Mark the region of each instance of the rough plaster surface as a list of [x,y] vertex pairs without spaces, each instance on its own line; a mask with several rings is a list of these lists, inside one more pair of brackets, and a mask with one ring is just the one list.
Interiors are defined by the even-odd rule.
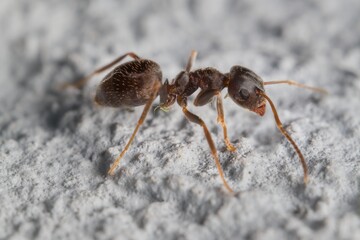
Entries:
[[[118,1],[112,0],[50,1],[2,0],[0,4],[0,162],[0,239],[322,239],[360,239],[360,95],[360,6],[359,1],[162,1]],[[224,100],[230,138],[238,150],[234,153],[226,152],[220,126],[216,124],[215,106],[196,108],[190,104],[190,108],[205,119],[216,143],[223,168],[230,185],[239,193],[234,196],[229,195],[222,185],[201,128],[187,122],[176,105],[170,112],[151,112],[113,179],[104,177],[107,168],[125,145],[141,112],[141,107],[132,111],[94,107],[92,100],[96,85],[104,75],[95,77],[83,91],[71,89],[62,92],[55,89],[58,84],[74,80],[127,51],[135,51],[141,56],[155,60],[162,66],[164,78],[172,79],[184,66],[192,48],[200,52],[195,68],[213,66],[226,73],[236,63],[250,68],[267,80],[291,78],[301,82],[326,88],[330,94],[325,96],[288,86],[268,86],[267,91],[277,106],[282,121],[303,152],[309,166],[311,183],[305,188],[302,182],[302,170],[291,146],[277,130],[270,109],[263,118],[238,107],[228,98]]]

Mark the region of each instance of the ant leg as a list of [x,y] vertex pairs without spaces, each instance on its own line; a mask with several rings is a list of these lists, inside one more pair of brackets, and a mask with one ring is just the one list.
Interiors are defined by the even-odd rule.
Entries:
[[217,99],[216,104],[216,106],[218,114],[217,122],[220,123],[223,129],[224,134],[224,138],[226,146],[227,149],[231,152],[237,151],[236,150],[236,149],[231,143],[227,135],[227,131],[224,114],[223,103],[222,105],[221,95],[220,91],[217,89],[212,89],[208,90],[202,90],[196,97],[194,101],[194,105],[197,106],[202,106],[208,103],[212,100],[215,95]]
[[61,89],[66,89],[64,88],[71,87],[80,88],[84,86],[92,77],[110,68],[121,61],[122,60],[126,57],[128,56],[136,60],[138,60],[141,58],[132,52],[129,52],[117,58],[104,66],[97,69],[90,74],[79,80],[73,83],[66,83],[60,86]]
[[224,139],[228,150],[232,152],[236,150],[237,149],[233,146],[228,138],[227,133],[227,129],[226,125],[225,120],[221,95],[220,91],[216,89],[212,89],[208,90],[202,90],[197,96],[194,101],[194,105],[197,106],[202,106],[208,103],[212,100],[214,96],[217,96],[217,109],[218,115],[217,122],[220,123],[223,129]]
[[186,66],[185,69],[186,72],[190,72],[191,69],[195,61],[197,56],[197,52],[194,50],[193,49],[189,58]]
[[264,85],[282,84],[286,84],[295,86],[308,89],[310,90],[324,94],[328,94],[328,92],[324,89],[316,87],[314,87],[299,83],[295,81],[291,80],[281,80],[277,81],[272,81],[264,82]]
[[135,136],[138,131],[140,127],[143,123],[148,113],[153,102],[157,96],[157,90],[155,95],[154,93],[153,96],[149,99],[144,108],[141,116],[138,122],[134,131],[122,152],[120,154],[115,161],[111,166],[108,172],[109,175],[113,175],[116,168],[119,165],[120,161],[127,151],[135,137]]
[[222,101],[221,94],[222,93],[218,92],[217,97],[217,108],[218,116],[217,121],[222,125],[224,137],[225,143],[229,151],[234,152],[236,149],[231,143],[229,139],[228,140],[227,132],[227,128],[226,126],[224,114]]
[[210,133],[206,125],[202,119],[196,115],[187,110],[187,106],[186,99],[178,97],[178,102],[179,104],[182,108],[182,110],[188,120],[199,125],[203,128],[205,136],[211,151],[211,153],[215,161],[219,174],[224,185],[227,190],[231,193],[233,193],[233,191],[231,187],[230,187],[225,179],[223,171],[220,163],[215,145],[213,141]]

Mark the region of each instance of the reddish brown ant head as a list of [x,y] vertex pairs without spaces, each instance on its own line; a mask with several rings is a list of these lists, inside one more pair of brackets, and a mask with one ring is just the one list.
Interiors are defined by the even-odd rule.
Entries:
[[233,101],[242,107],[246,108],[256,113],[261,116],[265,115],[266,105],[266,100],[263,95],[259,94],[265,92],[263,82],[261,78],[249,69],[239,66],[233,66],[230,71],[229,76],[228,92]]

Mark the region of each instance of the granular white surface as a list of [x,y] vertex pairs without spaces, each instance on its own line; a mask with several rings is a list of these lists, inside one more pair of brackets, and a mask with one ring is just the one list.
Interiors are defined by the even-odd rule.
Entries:
[[[234,1],[122,1],[108,0],[50,1],[2,0],[0,4],[0,185],[0,239],[304,239],[360,239],[360,80],[360,1]],[[114,177],[105,177],[106,172],[129,138],[142,111],[140,106],[133,111],[95,107],[92,102],[96,86],[103,76],[96,77],[81,91],[74,89],[59,92],[56,88],[59,84],[75,80],[128,51],[133,51],[142,57],[152,59],[162,66],[164,78],[172,79],[183,68],[192,48],[200,52],[194,68],[211,66],[227,73],[233,64],[251,68],[265,80],[292,79],[307,84],[326,88],[330,94],[325,96],[287,85],[267,86],[267,92],[275,103],[285,127],[302,150],[310,170],[310,183],[304,188],[300,163],[292,147],[277,130],[269,107],[263,118],[239,107],[228,98],[224,100],[230,138],[237,148],[235,154],[226,151],[220,126],[216,122],[216,110],[212,105],[196,108],[190,103],[190,109],[201,116],[208,125],[217,147],[226,178],[237,194],[232,197],[222,185],[201,128],[187,121],[177,105],[169,113],[151,111]]]

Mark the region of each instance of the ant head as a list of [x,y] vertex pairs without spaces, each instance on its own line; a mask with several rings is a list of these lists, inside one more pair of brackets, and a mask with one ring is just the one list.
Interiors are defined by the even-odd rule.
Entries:
[[229,95],[235,103],[256,113],[261,116],[265,115],[266,103],[266,99],[260,93],[265,93],[263,82],[261,78],[249,69],[239,66],[233,66],[230,71],[229,75],[228,93]]

